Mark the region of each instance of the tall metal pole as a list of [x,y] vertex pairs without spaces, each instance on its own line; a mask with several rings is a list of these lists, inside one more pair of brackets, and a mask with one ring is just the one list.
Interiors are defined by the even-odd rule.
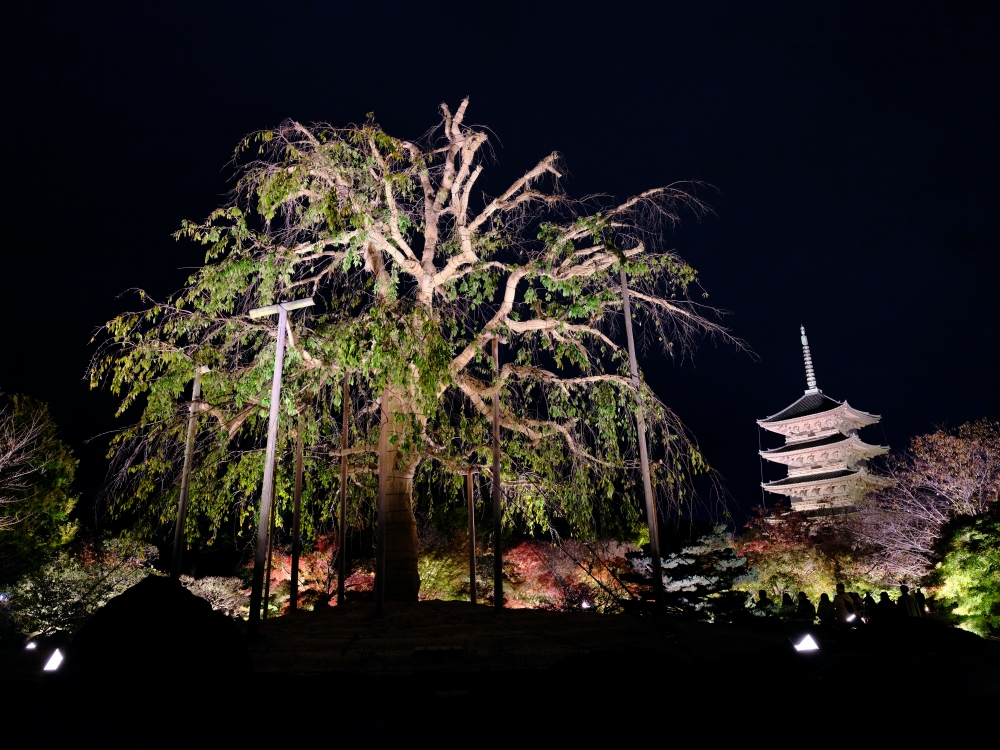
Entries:
[[344,589],[346,574],[346,543],[347,491],[348,459],[347,455],[349,420],[349,387],[350,373],[345,372],[344,379],[344,390],[342,406],[343,418],[341,446],[340,487],[340,503],[338,549],[338,576],[337,599],[338,606],[344,605],[345,593]]
[[290,586],[289,611],[294,613],[297,609],[299,561],[301,549],[300,535],[301,513],[301,500],[303,481],[303,420],[300,415],[296,439],[296,453],[295,480],[293,500],[292,550]]
[[277,342],[271,393],[267,445],[258,524],[255,560],[251,590],[248,635],[255,635],[259,632],[261,600],[269,535],[268,528],[273,498],[275,461],[282,374],[288,311],[313,306],[311,297],[250,310],[250,318],[258,318],[278,313]]
[[383,393],[381,400],[381,415],[382,425],[380,431],[379,454],[379,477],[377,501],[377,537],[376,560],[375,591],[376,604],[375,609],[375,618],[384,617],[386,552],[387,522],[387,486],[389,469],[388,462],[384,459],[388,454],[389,432],[386,421],[394,417],[387,412],[387,405],[388,393]]
[[470,590],[470,600],[473,605],[477,603],[476,546],[475,523],[474,511],[475,505],[473,491],[473,477],[474,471],[471,467],[467,470],[466,477],[466,490],[468,509],[469,558]]
[[185,456],[182,474],[178,512],[175,527],[174,544],[172,553],[171,578],[175,580],[179,578],[185,544],[184,534],[189,496],[190,477],[193,460],[193,454],[201,387],[201,374],[208,371],[208,367],[196,366],[194,372],[192,399],[189,411]]
[[499,336],[494,336],[492,342],[492,350],[495,368],[495,376],[496,392],[493,398],[493,444],[492,493],[494,525],[493,531],[494,561],[494,608],[498,612],[504,605],[502,578],[502,517],[500,471],[501,464],[500,433],[499,423],[500,419],[499,392],[500,387]]
[[268,528],[273,497],[274,462],[275,458],[280,400],[281,383],[287,316],[285,308],[279,306],[279,318],[277,336],[277,345],[272,383],[267,443],[261,501],[258,524],[256,552],[251,592],[248,633],[254,635],[258,632],[260,618],[261,600],[268,542]]
[[645,423],[644,416],[639,397],[640,382],[635,351],[632,323],[630,301],[626,272],[623,266],[620,270],[630,367],[632,383],[636,390],[636,417],[645,506],[649,531],[654,593],[657,604],[661,604],[663,600],[663,586],[659,543],[657,511],[651,485]]

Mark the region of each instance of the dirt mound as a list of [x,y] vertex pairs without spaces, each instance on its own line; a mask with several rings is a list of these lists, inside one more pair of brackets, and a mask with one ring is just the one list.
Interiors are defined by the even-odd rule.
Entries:
[[68,678],[88,682],[114,681],[120,684],[136,684],[137,679],[150,686],[179,681],[203,685],[249,678],[252,674],[252,662],[242,643],[242,634],[231,619],[213,610],[208,602],[194,595],[178,582],[164,577],[150,576],[113,599],[89,619],[69,645],[65,670]]

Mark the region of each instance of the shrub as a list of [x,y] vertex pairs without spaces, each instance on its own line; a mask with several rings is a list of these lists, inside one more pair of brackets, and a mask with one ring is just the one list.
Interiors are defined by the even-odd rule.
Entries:
[[948,527],[938,548],[941,558],[936,568],[934,577],[939,584],[936,595],[946,614],[963,628],[981,635],[1000,636],[1000,513],[995,511],[989,515],[959,518]]
[[225,577],[209,576],[197,579],[186,576],[181,576],[181,583],[193,593],[209,602],[214,610],[223,612],[231,617],[247,618],[249,613],[249,590],[243,580],[237,577]]
[[99,546],[81,545],[74,554],[64,551],[35,572],[24,577],[7,592],[6,606],[2,612],[5,628],[29,637],[52,636],[58,633],[73,634],[93,612],[153,572],[151,565],[157,555],[156,547],[135,545],[112,539]]
[[[668,606],[682,613],[715,619],[719,617],[726,618],[745,608],[746,595],[733,589],[749,580],[755,580],[755,576],[747,567],[747,559],[738,553],[727,527],[721,524],[697,524],[689,534],[665,543],[661,561],[664,592]],[[638,574],[649,578],[652,569],[650,556],[632,555],[630,559],[633,567]]]

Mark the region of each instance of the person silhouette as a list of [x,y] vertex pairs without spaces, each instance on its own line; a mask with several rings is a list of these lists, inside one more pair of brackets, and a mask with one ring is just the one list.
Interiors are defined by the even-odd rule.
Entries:
[[774,602],[770,600],[765,590],[760,590],[758,593],[758,600],[755,605],[755,608],[760,616],[765,616],[773,614],[775,609]]
[[821,624],[835,626],[838,622],[838,618],[837,609],[830,600],[828,594],[822,592],[817,609],[817,616],[819,617]]
[[[849,595],[853,603],[854,612],[858,621],[864,621],[866,613],[863,600],[857,592],[850,592]],[[861,624],[856,621],[851,624]]]
[[917,603],[918,613],[922,618],[927,611],[926,598],[919,588],[912,594]]
[[797,604],[795,616],[799,619],[811,621],[815,619],[816,615],[816,608],[808,598],[805,592],[799,592],[797,596]]
[[897,608],[898,612],[901,617],[920,617],[916,600],[909,592],[909,588],[905,585],[900,585],[900,596],[897,602]]
[[795,604],[787,591],[782,594],[782,600],[780,608],[780,615],[784,617],[789,617],[794,615],[796,610]]
[[878,602],[876,606],[878,621],[883,624],[888,623],[896,619],[897,613],[896,607],[889,597],[888,592],[882,591]]
[[870,623],[878,620],[877,605],[875,600],[872,596],[871,592],[867,592],[862,602],[863,606],[864,616],[866,623]]
[[857,617],[855,610],[854,602],[850,595],[845,591],[845,587],[841,582],[836,585],[837,593],[833,601],[838,620],[843,624],[848,625],[857,625]]

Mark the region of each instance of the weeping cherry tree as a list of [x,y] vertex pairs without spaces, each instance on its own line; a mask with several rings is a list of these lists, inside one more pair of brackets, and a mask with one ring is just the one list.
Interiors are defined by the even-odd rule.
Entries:
[[[420,141],[390,137],[371,120],[345,129],[291,122],[245,138],[237,152],[239,177],[232,201],[199,223],[184,223],[177,236],[206,246],[206,261],[179,294],[114,319],[90,369],[93,385],[105,383],[121,398],[121,413],[136,403],[141,419],[116,437],[111,449],[117,480],[110,493],[114,512],[130,515],[144,531],[173,519],[183,446],[188,384],[196,365],[212,368],[203,378],[202,417],[192,481],[188,536],[215,532],[226,517],[248,530],[256,521],[276,330],[274,319],[249,319],[250,308],[312,295],[319,304],[290,315],[291,331],[285,363],[279,455],[288,454],[300,429],[306,442],[307,499],[319,518],[329,518],[337,492],[343,382],[351,381],[350,484],[354,525],[369,523],[379,481],[386,492],[386,599],[411,600],[418,596],[417,529],[413,510],[414,484],[422,478],[457,491],[464,471],[477,466],[489,475],[493,402],[499,399],[505,521],[545,531],[559,518],[581,537],[593,535],[602,513],[615,512],[639,529],[635,411],[640,404],[649,424],[654,484],[663,514],[691,503],[690,479],[707,468],[691,437],[643,380],[635,389],[620,328],[623,308],[620,271],[626,270],[641,347],[664,356],[681,355],[698,334],[727,335],[688,297],[697,273],[678,256],[658,246],[684,209],[698,217],[706,207],[680,185],[652,189],[621,203],[603,199],[570,200],[559,187],[564,170],[558,153],[549,154],[494,198],[477,188],[489,156],[487,133],[465,123],[468,99],[453,113],[442,104],[442,122]],[[287,503],[291,484],[287,468],[278,478],[278,502]],[[495,374],[489,348],[501,336],[502,369]]]

